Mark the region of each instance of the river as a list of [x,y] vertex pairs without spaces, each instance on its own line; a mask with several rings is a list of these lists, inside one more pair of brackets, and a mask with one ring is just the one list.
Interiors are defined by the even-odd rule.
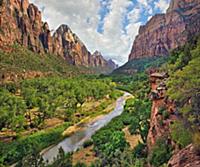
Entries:
[[72,135],[68,137],[56,145],[44,151],[42,155],[44,160],[44,161],[48,161],[48,163],[52,163],[57,156],[59,151],[59,149],[61,146],[65,153],[67,153],[75,151],[79,148],[81,148],[83,144],[86,140],[90,139],[93,134],[98,130],[107,124],[114,118],[122,114],[126,99],[127,96],[131,96],[130,95],[129,93],[123,93],[125,94],[121,97],[117,99],[115,109],[111,112],[109,114],[105,115],[94,121],[89,123],[79,125],[81,126],[81,130],[80,130],[76,132]]

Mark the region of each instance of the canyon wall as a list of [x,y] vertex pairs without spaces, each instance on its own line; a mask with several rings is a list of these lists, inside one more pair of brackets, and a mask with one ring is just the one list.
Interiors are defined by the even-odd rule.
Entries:
[[170,51],[180,46],[183,46],[186,42],[190,40],[190,38],[200,33],[200,0],[172,0],[166,14],[158,14],[152,17],[147,23],[147,24],[140,27],[139,32],[133,44],[131,52],[129,56],[129,60],[147,57],[160,56],[164,56],[168,55]]

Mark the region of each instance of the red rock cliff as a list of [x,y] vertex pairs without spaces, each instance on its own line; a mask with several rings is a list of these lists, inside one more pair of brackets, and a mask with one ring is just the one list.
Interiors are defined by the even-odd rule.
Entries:
[[67,25],[61,25],[55,32],[53,36],[53,41],[54,45],[53,46],[53,50],[54,54],[62,56],[69,62],[72,64],[77,65],[90,66],[94,65],[89,62],[91,55],[89,51],[88,51],[86,47],[82,42],[71,30]]
[[107,61],[101,56],[94,56],[88,51],[86,47],[83,43],[77,36],[77,35],[73,33],[67,25],[61,25],[52,36],[50,31],[48,23],[42,21],[41,13],[37,7],[33,4],[30,4],[28,0],[1,0],[0,3],[0,46],[5,45],[11,45],[16,42],[30,49],[35,52],[42,53],[49,53],[61,56],[68,62],[74,65],[78,65],[90,67],[98,67],[109,68],[113,69]]
[[133,44],[132,50],[129,56],[129,60],[146,57],[160,56],[169,54],[169,51],[185,44],[190,38],[196,34],[200,33],[200,0],[172,0],[166,14],[158,14],[153,17],[148,21],[146,25],[140,27],[139,34],[136,38]]
[[165,83],[167,78],[167,74],[163,73],[153,73],[150,75],[151,91],[150,97],[152,101],[151,117],[150,122],[150,127],[147,138],[147,144],[149,152],[155,144],[158,139],[162,137],[166,137],[168,140],[168,144],[173,144],[169,136],[170,130],[169,132],[169,127],[172,122],[177,119],[175,112],[175,107],[172,101],[168,100],[166,97],[166,92],[167,88]]
[[[166,98],[166,92],[167,88],[165,83],[167,80],[167,74],[163,73],[156,72],[150,74],[151,92],[150,97],[152,101],[151,117],[150,122],[150,128],[148,133],[147,140],[148,153],[151,153],[152,149],[160,137],[161,138],[165,138],[167,143],[173,147],[174,148],[173,155],[170,159],[167,165],[169,167],[199,167],[200,165],[200,155],[199,151],[196,150],[192,144],[180,150],[180,149],[177,144],[172,141],[171,137],[170,126],[174,121],[178,119],[178,117],[176,113],[176,108],[174,102]],[[149,166],[151,166],[150,163]]]

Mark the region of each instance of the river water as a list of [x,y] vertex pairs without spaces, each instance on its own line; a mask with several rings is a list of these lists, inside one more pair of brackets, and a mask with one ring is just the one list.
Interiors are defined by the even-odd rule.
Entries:
[[79,125],[81,126],[81,130],[78,131],[69,137],[68,137],[56,145],[47,150],[42,154],[44,161],[48,161],[48,163],[52,163],[57,156],[59,151],[59,149],[61,146],[65,153],[67,153],[75,151],[79,148],[81,148],[83,144],[86,140],[90,139],[93,134],[98,130],[107,124],[114,118],[122,114],[126,99],[127,96],[131,96],[130,95],[129,93],[124,93],[124,94],[122,97],[118,98],[116,102],[116,106],[114,110],[108,114],[103,116],[100,118],[92,122]]

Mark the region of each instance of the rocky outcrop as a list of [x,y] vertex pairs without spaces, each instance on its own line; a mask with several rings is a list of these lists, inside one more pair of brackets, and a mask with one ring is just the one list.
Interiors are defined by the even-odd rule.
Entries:
[[158,139],[164,137],[168,140],[167,143],[173,145],[173,141],[170,138],[169,132],[170,133],[169,128],[173,121],[177,119],[177,117],[175,113],[175,107],[174,103],[166,98],[166,92],[167,88],[165,83],[168,76],[166,73],[163,73],[155,72],[150,74],[150,78],[151,88],[150,98],[152,101],[151,117],[150,122],[150,127],[147,138],[147,145],[149,152],[150,152],[152,148],[155,144]]
[[[166,92],[167,88],[165,82],[167,81],[168,75],[165,73],[159,72],[152,70],[151,69],[150,79],[151,89],[150,98],[152,101],[151,117],[150,122],[150,128],[148,133],[147,140],[148,153],[150,154],[152,150],[152,149],[158,140],[158,139],[163,138],[165,139],[168,145],[171,145],[174,150],[173,152],[173,156],[171,158],[168,162],[167,166],[170,167],[199,167],[200,165],[200,153],[198,149],[196,148],[191,144],[188,146],[180,150],[180,148],[171,138],[170,125],[174,123],[177,119],[178,121],[179,117],[176,111],[176,107],[173,101],[169,100],[166,96]],[[150,163],[149,166],[151,166]]]
[[166,14],[158,14],[154,16],[148,21],[146,25],[140,27],[139,34],[136,38],[133,44],[132,50],[129,56],[129,60],[141,58],[146,57],[160,56],[169,54],[169,51],[185,44],[192,37],[200,33],[200,0],[171,0],[170,6],[168,9]]
[[200,165],[200,156],[195,150],[193,146],[194,145],[190,145],[185,148],[179,151],[175,154],[172,157],[169,161],[168,163],[168,167],[199,167]]
[[48,53],[58,55],[62,57],[69,63],[74,65],[90,67],[97,67],[114,69],[113,64],[109,67],[110,63],[105,60],[102,56],[94,54],[94,55],[91,54],[83,43],[70,29],[67,25],[61,25],[52,36],[48,23],[42,21],[41,13],[37,7],[33,4],[30,4],[28,0],[1,0],[0,3],[0,48],[6,48],[1,45],[11,45],[17,42],[18,43],[30,49],[35,52],[40,53]]

